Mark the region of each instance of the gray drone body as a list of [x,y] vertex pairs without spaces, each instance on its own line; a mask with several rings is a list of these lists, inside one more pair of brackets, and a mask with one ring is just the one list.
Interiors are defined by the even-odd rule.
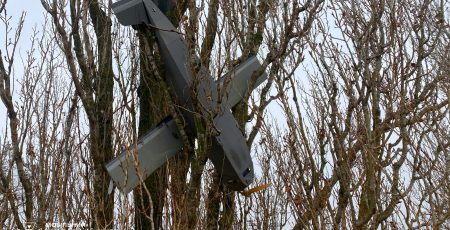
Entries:
[[[212,121],[214,128],[219,133],[213,138],[212,149],[209,158],[212,162],[221,176],[223,181],[228,188],[235,190],[242,190],[252,182],[254,177],[252,161],[246,140],[230,110],[230,108],[240,101],[248,86],[253,71],[260,69],[260,64],[255,57],[250,58],[239,66],[229,74],[221,78],[219,84],[217,84],[204,67],[200,65],[195,80],[192,73],[189,53],[183,39],[176,29],[167,18],[151,0],[123,0],[113,4],[113,10],[120,23],[126,26],[144,24],[150,24],[154,27],[160,51],[161,57],[165,64],[166,74],[166,80],[175,92],[178,105],[183,109],[182,114],[187,124],[187,128],[194,136],[196,131],[193,113],[192,96],[196,97],[196,101],[201,104],[202,110],[198,111],[207,122]],[[106,167],[113,180],[124,192],[128,192],[182,148],[182,143],[173,120],[167,119],[141,139],[137,145],[137,160],[132,151],[126,151],[107,165]],[[219,100],[218,85],[225,87],[225,96]],[[258,79],[255,85],[258,85],[267,78],[264,72]],[[224,84],[227,78],[231,79],[228,84]]]

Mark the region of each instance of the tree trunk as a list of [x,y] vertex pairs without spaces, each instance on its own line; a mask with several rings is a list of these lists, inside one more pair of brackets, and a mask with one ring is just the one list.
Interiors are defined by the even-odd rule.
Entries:
[[[140,83],[138,94],[140,102],[139,137],[143,136],[153,127],[161,121],[164,117],[170,113],[166,103],[161,103],[161,101],[166,101],[167,96],[164,91],[163,86],[154,71],[161,73],[162,69],[155,69],[155,66],[152,66],[152,61],[158,58],[154,48],[154,38],[152,33],[148,28],[142,27],[138,29],[138,33],[140,48],[140,68],[141,72]],[[165,191],[167,187],[167,177],[166,166],[163,165],[146,179],[145,184],[150,193],[152,200],[147,195],[144,188],[140,186],[135,190],[135,202],[136,210],[135,225],[136,229],[150,229],[153,223],[155,229],[161,229],[162,211],[165,199]]]
[[108,162],[113,158],[112,137],[113,108],[113,83],[112,56],[111,19],[100,7],[98,1],[93,0],[90,5],[89,11],[97,39],[98,64],[97,77],[97,81],[94,90],[97,92],[94,103],[94,119],[90,119],[90,150],[94,165],[94,198],[97,204],[93,221],[93,228],[105,229],[113,227],[114,193],[108,194],[108,189],[110,178],[103,164]]
[[[140,49],[140,85],[138,91],[138,95],[140,103],[139,133],[139,137],[143,136],[166,116],[170,115],[174,112],[170,105],[170,96],[163,81],[164,72],[164,68],[163,64],[159,62],[159,56],[153,32],[148,28],[143,26],[138,28],[138,33]],[[136,206],[135,219],[135,225],[136,229],[151,229],[152,223],[155,229],[162,229],[162,223],[163,209],[165,201],[167,185],[167,178],[169,174],[166,169],[166,165],[163,165],[146,179],[145,185],[150,193],[151,200],[141,187],[136,188],[134,201]],[[185,1],[154,1],[160,8],[171,20],[174,25],[178,25],[179,17],[185,9]],[[176,171],[181,170],[182,172],[175,174],[183,176],[173,175],[175,179],[182,180],[185,178],[186,172],[183,168],[187,169],[188,163],[183,159],[184,153],[183,156],[177,156],[170,160],[175,164]],[[177,186],[174,188],[178,194],[174,194],[174,202],[181,203],[176,201],[184,192],[183,186]],[[175,184],[185,185],[183,180]]]

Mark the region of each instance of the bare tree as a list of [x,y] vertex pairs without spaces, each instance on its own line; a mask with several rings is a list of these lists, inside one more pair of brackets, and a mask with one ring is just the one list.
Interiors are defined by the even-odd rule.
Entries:
[[[61,48],[66,58],[67,66],[75,87],[76,92],[81,101],[89,123],[89,147],[93,173],[92,182],[92,194],[90,203],[92,227],[97,228],[107,228],[113,225],[113,215],[114,199],[113,194],[108,194],[109,177],[104,167],[105,163],[111,160],[113,156],[112,141],[113,106],[113,80],[112,59],[111,12],[109,4],[103,5],[98,1],[70,1],[68,7],[64,1],[56,1],[50,2],[42,0],[42,5],[52,18],[55,30]],[[95,38],[91,37],[90,27],[94,30]],[[65,11],[67,6],[71,12]]]
[[[33,211],[33,196],[32,185],[30,179],[30,175],[26,172],[20,146],[19,121],[17,114],[17,110],[13,104],[12,93],[12,76],[12,66],[13,68],[15,54],[21,31],[23,27],[25,14],[22,14],[14,34],[12,38],[6,37],[5,41],[6,45],[5,59],[6,65],[4,64],[2,52],[0,50],[0,97],[7,110],[9,122],[11,142],[2,149],[9,152],[12,159],[11,163],[15,164],[17,168],[17,171],[21,186],[24,191],[25,213],[26,220],[31,220]],[[3,168],[0,172],[1,186],[2,193],[7,194],[6,198],[12,211],[15,221],[18,227],[24,229],[14,200],[13,194],[7,192],[12,189],[13,184],[9,183],[11,174],[3,171]],[[0,18],[5,26],[6,34],[10,34],[11,30],[10,26],[10,22],[5,12]],[[6,2],[2,2],[0,6],[0,14],[4,9]]]
[[[309,64],[303,68],[308,77],[296,80],[295,65],[279,73],[287,80],[278,83],[281,104],[288,128],[284,131],[273,124],[264,129],[264,150],[273,152],[277,169],[275,178],[283,182],[279,189],[285,191],[297,223],[294,228],[347,228],[364,229],[418,227],[429,226],[437,229],[448,225],[448,213],[437,213],[428,207],[438,207],[435,199],[449,199],[441,192],[432,193],[437,197],[430,199],[428,187],[431,179],[440,185],[432,188],[443,188],[449,181],[443,177],[443,166],[447,164],[448,143],[442,140],[438,132],[448,127],[448,74],[443,74],[448,67],[448,37],[444,36],[448,23],[442,18],[445,2],[387,2],[383,1],[351,2],[330,2],[308,44],[312,49],[305,56],[313,61],[315,68]],[[293,55],[291,63],[295,63],[297,55]],[[283,140],[280,144],[277,138]]]
[[[72,220],[79,221],[83,220],[78,213],[65,208],[69,206],[74,210],[81,210],[85,207],[80,205],[85,201],[79,191],[77,173],[77,157],[79,157],[74,141],[75,137],[71,132],[75,126],[74,122],[77,118],[77,97],[73,97],[72,90],[73,86],[64,75],[65,66],[58,49],[48,49],[57,45],[56,40],[46,30],[49,24],[47,20],[42,23],[42,33],[36,26],[29,38],[30,46],[22,60],[22,70],[13,70],[18,66],[17,62],[13,62],[17,56],[14,51],[20,46],[19,37],[25,18],[23,13],[13,39],[5,38],[7,54],[5,59],[8,64],[6,69],[2,58],[1,62],[2,76],[2,96],[9,115],[9,124],[2,136],[0,156],[1,196],[3,201],[2,206],[1,219],[2,225],[9,229],[26,229],[28,223],[35,223],[37,228],[44,228],[46,223],[51,223],[55,220],[66,221]],[[4,13],[2,17],[7,34],[11,34],[10,18]],[[25,186],[16,178],[22,169],[29,184]],[[19,167],[14,165],[17,161],[21,162]]]
[[[198,114],[203,106],[194,100],[196,136],[186,129],[174,92],[164,80],[165,67],[160,58],[154,27],[142,25],[127,29],[116,22],[109,1],[57,1],[41,0],[47,17],[29,36],[30,46],[20,53],[25,16],[12,20],[7,14],[6,1],[0,1],[1,37],[6,42],[0,48],[0,94],[7,118],[0,133],[0,224],[9,229],[25,229],[31,221],[40,229],[51,223],[82,223],[94,228],[147,229],[396,229],[444,229],[450,226],[449,201],[450,145],[449,141],[450,115],[449,87],[450,45],[448,1],[323,1],[319,0],[289,1],[243,0],[155,1],[183,36],[194,61],[189,64],[194,74],[194,84],[202,79],[198,64],[208,69],[212,77],[220,78],[249,57],[256,55],[263,66],[252,74],[252,79],[242,101],[231,109],[252,151],[256,172],[255,181],[247,191],[235,192],[223,185],[219,174],[208,160],[216,131],[211,122]],[[118,192],[108,193],[109,179],[103,165],[133,144],[151,128],[167,116],[174,117],[184,142],[183,150],[143,182],[130,196]],[[265,70],[268,74],[268,80],[255,90],[253,84]]]

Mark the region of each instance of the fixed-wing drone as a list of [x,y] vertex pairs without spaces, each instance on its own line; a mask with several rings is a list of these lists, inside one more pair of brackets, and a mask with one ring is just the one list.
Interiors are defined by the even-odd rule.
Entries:
[[[151,0],[122,0],[113,4],[113,10],[118,20],[122,25],[131,26],[142,24],[150,25],[154,28],[160,52],[161,58],[165,65],[165,80],[175,93],[176,101],[182,110],[182,115],[190,132],[194,135],[196,131],[193,112],[192,90],[195,90],[196,101],[200,102],[203,108],[198,111],[207,122],[211,121],[217,133],[212,142],[212,149],[209,158],[222,178],[223,183],[229,188],[237,191],[242,190],[252,182],[254,177],[252,159],[244,136],[231,112],[230,108],[239,102],[246,91],[253,73],[261,67],[256,57],[251,57],[216,82],[209,74],[206,68],[201,65],[196,76],[201,76],[193,85],[193,75],[190,62],[191,58],[182,36],[176,29],[169,20]],[[130,150],[124,152],[106,165],[106,169],[117,186],[126,194],[130,191],[171,157],[180,151],[183,147],[180,133],[173,119],[167,118],[139,140],[136,146],[137,153],[135,158]],[[262,83],[267,77],[266,72],[257,78],[254,88]],[[224,87],[225,91],[223,98],[219,98],[218,87]],[[216,111],[218,107],[220,111],[211,118],[211,111]]]

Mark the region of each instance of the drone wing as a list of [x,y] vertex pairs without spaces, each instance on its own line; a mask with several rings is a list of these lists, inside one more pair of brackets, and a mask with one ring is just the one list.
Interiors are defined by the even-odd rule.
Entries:
[[173,119],[169,117],[164,120],[157,126],[140,139],[137,144],[124,151],[116,158],[107,164],[106,168],[116,186],[126,194],[137,186],[140,182],[144,180],[153,172],[169,159],[182,149],[183,143],[179,132]]

